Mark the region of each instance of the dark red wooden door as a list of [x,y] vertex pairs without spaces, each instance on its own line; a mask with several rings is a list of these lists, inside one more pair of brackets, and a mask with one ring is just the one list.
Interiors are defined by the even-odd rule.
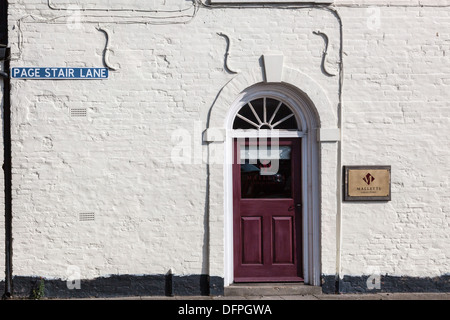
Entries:
[[270,160],[255,159],[260,149],[256,142],[235,140],[234,145],[233,181],[234,211],[233,217],[234,249],[234,278],[236,282],[265,282],[302,281],[301,238],[301,186],[300,139],[280,139],[276,146],[267,141]]

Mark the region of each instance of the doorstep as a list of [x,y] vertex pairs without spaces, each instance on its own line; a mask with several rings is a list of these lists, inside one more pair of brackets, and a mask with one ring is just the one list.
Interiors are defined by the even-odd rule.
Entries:
[[316,286],[306,285],[302,283],[237,283],[231,285],[224,288],[224,296],[276,296],[299,295],[309,295],[322,294],[322,289],[320,286]]

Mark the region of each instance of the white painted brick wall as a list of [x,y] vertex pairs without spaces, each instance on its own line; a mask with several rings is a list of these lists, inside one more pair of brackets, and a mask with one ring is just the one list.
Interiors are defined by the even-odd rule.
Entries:
[[[32,81],[14,80],[12,89],[14,274],[65,278],[67,265],[80,266],[83,279],[110,274],[162,274],[173,268],[176,274],[206,273],[205,212],[206,168],[204,164],[182,165],[171,163],[170,155],[176,141],[171,140],[172,131],[182,128],[193,134],[196,121],[200,121],[205,129],[208,112],[220,89],[233,77],[224,70],[225,40],[216,33],[224,32],[233,40],[228,62],[231,68],[245,71],[260,68],[259,59],[265,52],[284,52],[286,66],[307,74],[325,89],[333,105],[338,103],[338,77],[325,77],[320,68],[324,43],[313,31],[326,32],[330,39],[328,63],[334,69],[338,60],[339,32],[336,18],[325,10],[201,9],[189,24],[152,25],[148,14],[125,13],[110,19],[110,13],[92,12],[81,15],[81,29],[70,29],[63,12],[49,10],[46,0],[11,1],[10,37],[14,60],[11,66],[102,66],[105,35],[96,29],[99,24],[110,31],[110,64],[120,69],[104,81]],[[449,225],[448,182],[449,164],[448,132],[449,40],[450,8],[380,7],[380,25],[372,25],[373,13],[365,8],[337,8],[343,17],[345,46],[344,165],[363,164],[392,164],[392,202],[371,204],[345,203],[343,209],[342,273],[356,275],[377,271],[394,275],[428,276],[448,273],[450,249],[448,231]],[[333,274],[336,270],[336,191],[335,172],[325,170],[322,175],[322,273]],[[212,255],[218,257],[210,266],[220,274],[223,245],[221,236],[211,239]],[[68,111],[73,107],[87,107],[87,118],[71,118]],[[335,143],[322,146],[322,154],[336,159]],[[95,221],[79,221],[79,213],[95,212]],[[202,140],[199,134],[193,143],[199,148]],[[221,207],[220,200],[210,205]]]
[[384,204],[359,204],[349,203],[344,205],[342,266],[344,274],[358,275],[373,272],[392,275],[431,276],[446,274],[450,269],[450,260],[448,182],[450,149],[448,136],[450,116],[448,105],[449,96],[448,79],[450,70],[449,59],[449,39],[450,10],[431,8],[381,8],[379,26],[372,30],[363,27],[365,10],[341,9],[345,23],[346,43],[345,136],[344,164],[392,164],[392,201]]

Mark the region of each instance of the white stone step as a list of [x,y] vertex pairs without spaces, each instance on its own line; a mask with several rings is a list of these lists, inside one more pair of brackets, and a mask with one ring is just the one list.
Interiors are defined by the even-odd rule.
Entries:
[[224,296],[272,296],[295,295],[302,295],[321,294],[322,290],[320,286],[316,286],[306,285],[302,283],[242,283],[238,284],[233,284],[229,286],[224,288]]

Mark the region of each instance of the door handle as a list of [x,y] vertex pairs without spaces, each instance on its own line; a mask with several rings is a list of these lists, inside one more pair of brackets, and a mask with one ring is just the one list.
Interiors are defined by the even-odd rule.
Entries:
[[291,205],[288,209],[288,211],[292,211],[296,209],[295,208],[296,208],[300,209],[302,206],[300,203],[298,204],[296,204],[294,208],[294,206],[295,205]]

